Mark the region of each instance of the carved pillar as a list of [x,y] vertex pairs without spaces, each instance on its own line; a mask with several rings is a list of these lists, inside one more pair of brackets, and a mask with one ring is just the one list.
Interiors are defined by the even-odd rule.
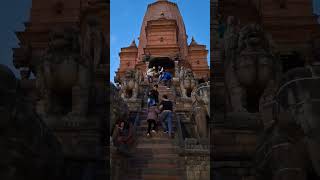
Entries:
[[174,61],[175,65],[175,76],[173,76],[178,78],[179,76],[179,64],[178,66],[179,62],[180,61],[176,60]]
[[149,61],[146,61],[146,73],[148,71],[149,65]]

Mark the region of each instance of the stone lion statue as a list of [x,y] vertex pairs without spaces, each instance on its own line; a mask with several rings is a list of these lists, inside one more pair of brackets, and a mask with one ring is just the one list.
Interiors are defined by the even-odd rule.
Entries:
[[[279,61],[278,63],[273,52],[273,44],[271,40],[264,32],[259,25],[255,24],[246,25],[237,32],[234,27],[235,23],[230,23],[228,28],[232,28],[234,29],[226,32],[224,41],[225,67],[225,81],[231,112],[258,112],[259,100],[265,89],[271,82],[277,82],[279,77],[280,69]],[[227,34],[229,33],[233,33],[233,35]]]
[[196,123],[197,129],[198,135],[199,133],[200,138],[208,138],[209,136],[209,128],[208,124],[210,119],[210,86],[208,81],[207,83],[203,83],[198,85],[192,92],[193,110],[192,114]]
[[139,85],[141,81],[141,74],[139,70],[129,70],[127,71],[126,71],[120,82],[121,82],[121,91],[120,93],[122,98],[127,99],[135,99],[138,97],[139,89]]
[[191,69],[189,68],[187,68],[181,67],[179,77],[181,93],[181,96],[185,98],[189,98],[191,97],[191,93],[192,91],[196,86],[197,85],[196,80]]
[[[45,117],[51,114],[59,115],[66,114],[68,119],[80,119],[75,117],[82,117],[86,115],[88,111],[88,105],[90,81],[90,63],[80,56],[79,32],[73,28],[55,29],[50,35],[49,46],[38,68],[37,75],[37,86],[40,91],[41,97],[38,106],[39,113]],[[71,100],[67,98],[71,96]]]
[[36,113],[32,104],[28,99],[22,95],[18,85],[18,81],[12,72],[6,67],[0,64],[0,94],[1,98],[0,105],[0,132],[0,150],[1,154],[0,169],[0,179],[7,180],[40,179],[54,180],[55,179],[61,179],[63,163],[63,154],[60,144],[55,136],[47,127]]

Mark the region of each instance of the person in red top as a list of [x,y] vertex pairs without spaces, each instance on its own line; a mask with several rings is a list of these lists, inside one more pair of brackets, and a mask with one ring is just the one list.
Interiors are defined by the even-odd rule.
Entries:
[[160,110],[158,109],[156,104],[153,104],[152,106],[148,108],[148,113],[147,117],[148,127],[147,136],[150,136],[150,133],[152,124],[153,124],[152,131],[153,132],[155,133],[156,127],[157,129],[157,124],[156,122],[158,118],[158,114],[160,113]]

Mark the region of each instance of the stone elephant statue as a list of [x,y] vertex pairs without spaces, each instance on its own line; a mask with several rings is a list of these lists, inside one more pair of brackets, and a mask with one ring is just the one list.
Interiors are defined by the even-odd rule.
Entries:
[[320,114],[319,110],[320,104],[320,66],[309,66],[290,70],[284,77],[274,98],[273,109],[273,124],[266,128],[263,134],[260,138],[259,144],[257,150],[257,171],[260,179],[271,179],[276,180],[280,179],[287,180],[292,179],[297,180],[320,179]]
[[0,64],[0,95],[1,99],[0,104],[0,150],[1,154],[0,169],[0,179],[5,180],[43,179],[49,180],[62,179],[63,175],[64,160],[61,146],[56,137],[37,114],[32,103],[28,97],[24,97],[18,84],[18,82],[13,73],[6,67]]

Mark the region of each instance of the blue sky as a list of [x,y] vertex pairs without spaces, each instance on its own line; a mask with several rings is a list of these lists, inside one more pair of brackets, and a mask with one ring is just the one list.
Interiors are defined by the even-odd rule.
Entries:
[[[147,9],[148,4],[155,2],[157,0],[111,0],[110,7],[111,11],[110,34],[110,80],[113,81],[115,74],[119,66],[119,53],[121,48],[129,46],[133,39],[138,44],[137,36],[139,36],[142,23],[144,15]],[[177,3],[181,13],[184,20],[185,25],[188,37],[188,42],[189,44],[193,35],[195,39],[199,44],[206,44],[208,51],[210,48],[210,0],[170,0],[173,2]]]

